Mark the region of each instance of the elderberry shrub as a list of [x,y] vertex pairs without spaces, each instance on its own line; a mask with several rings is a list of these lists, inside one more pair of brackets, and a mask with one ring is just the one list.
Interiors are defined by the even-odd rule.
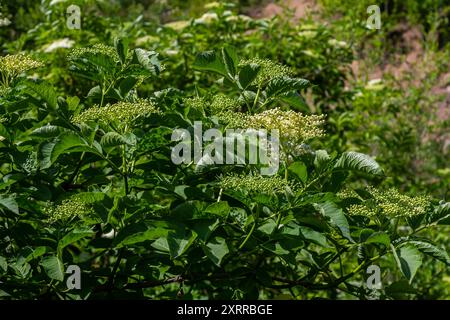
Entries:
[[[2,45],[7,53],[0,58],[0,297],[7,299],[99,299],[103,298],[194,299],[252,299],[293,298],[370,299],[375,294],[368,280],[368,270],[379,269],[381,285],[375,295],[381,299],[412,298],[448,298],[448,229],[450,208],[445,168],[437,171],[442,156],[434,146],[421,147],[416,139],[428,120],[415,113],[413,122],[404,111],[403,104],[412,110],[427,103],[420,91],[411,90],[403,101],[404,90],[390,88],[387,79],[347,88],[350,75],[344,71],[355,55],[349,43],[332,37],[343,25],[327,26],[307,21],[294,26],[280,19],[254,19],[236,12],[232,5],[217,3],[207,6],[206,13],[190,20],[142,22],[142,17],[123,24],[114,17],[85,17],[81,30],[57,32],[63,23],[64,4],[41,2],[47,18],[21,39],[0,29],[1,38],[14,40]],[[219,131],[223,142],[228,144],[227,130],[264,130],[270,135],[277,131],[279,146],[271,159],[277,161],[277,171],[262,175],[263,162],[248,163],[251,151],[245,151],[243,160],[225,164],[212,162],[205,151],[212,147],[217,157],[223,152],[206,139],[199,145],[195,138],[196,123],[202,123],[202,135],[212,129]],[[200,157],[176,165],[173,160],[175,130],[184,130],[183,151],[201,149]],[[433,163],[419,173],[415,160],[426,149]],[[67,284],[67,270],[76,270],[81,270],[80,283]],[[0,17],[21,18],[9,4]],[[29,20],[15,19],[14,26],[19,31]],[[237,145],[226,151],[237,152]],[[428,193],[418,192],[423,185]]]

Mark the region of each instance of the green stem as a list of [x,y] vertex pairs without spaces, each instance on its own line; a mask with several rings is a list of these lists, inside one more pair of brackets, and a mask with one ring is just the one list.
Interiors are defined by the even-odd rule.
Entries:
[[318,181],[329,173],[330,172],[326,171],[324,172],[323,172],[318,176],[307,184],[303,189],[304,190],[308,189],[308,188]]
[[435,222],[432,222],[434,223],[424,225],[419,227],[411,232],[408,236],[409,237],[425,229],[432,227],[437,226],[437,224],[439,221]]
[[113,80],[110,85],[106,88],[106,90],[105,91],[105,86],[103,82],[102,85],[102,95],[101,100],[100,107],[102,107],[104,102],[104,98],[108,93],[112,87],[113,87],[116,82],[116,80]]
[[247,235],[243,242],[241,244],[238,248],[238,250],[241,250],[245,245],[250,238],[254,231],[256,227],[258,218],[259,218],[259,213],[260,209],[259,205],[257,205],[257,209],[255,214],[254,217],[254,222],[250,231]]
[[266,107],[271,101],[272,103],[272,99],[270,98],[268,99],[261,105],[259,109],[263,110],[265,106]]
[[276,222],[276,226],[274,230],[276,231],[276,229],[277,231],[281,222],[282,216],[282,212],[281,210],[278,214],[277,220]]
[[258,88],[253,104],[252,110],[256,110],[256,108],[259,98],[261,91],[261,85],[259,85]]
[[251,229],[250,232],[249,232],[244,240],[238,248],[238,250],[241,250],[247,242],[251,236],[256,226],[256,220],[253,224]]
[[105,94],[104,83],[102,83],[101,88],[101,98],[100,107],[104,106],[103,105],[104,99]]
[[114,162],[102,154],[100,153],[94,153],[96,154],[104,160],[108,162],[114,170],[115,170],[119,173],[123,173],[122,172],[119,167],[115,164],[114,163]]
[[251,114],[252,114],[252,110],[251,105],[246,97],[244,93],[244,91],[241,92],[243,93],[241,93],[244,100],[247,106],[247,111]]
[[115,275],[118,269],[123,256],[124,248],[120,248],[119,251],[118,257],[114,265],[108,281],[108,286],[111,291],[113,287],[114,289],[114,283]]

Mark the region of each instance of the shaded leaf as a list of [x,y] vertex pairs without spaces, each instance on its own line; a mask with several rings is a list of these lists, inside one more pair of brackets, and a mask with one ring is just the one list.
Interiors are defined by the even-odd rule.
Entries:
[[298,93],[293,91],[289,92],[287,92],[282,94],[277,97],[277,100],[281,101],[287,104],[294,109],[298,110],[297,111],[309,113],[310,109],[307,103],[303,97]]
[[57,95],[53,87],[50,85],[44,82],[38,83],[30,81],[28,81],[27,84],[27,91],[36,95],[42,99],[51,109],[56,109],[57,103]]
[[221,216],[222,217],[226,217],[230,211],[230,207],[226,201],[219,201],[221,202],[217,202],[210,205],[205,209],[205,213],[209,213],[215,215]]
[[46,273],[49,277],[49,278],[54,279],[59,281],[63,281],[64,279],[64,274],[63,265],[61,261],[58,257],[54,256],[50,256],[45,258],[44,258],[41,263]]
[[54,125],[49,124],[42,127],[35,129],[30,133],[34,136],[45,138],[51,138],[56,137],[62,133],[70,130],[68,130],[68,129]]
[[196,57],[193,66],[195,70],[215,72],[223,76],[228,77],[228,74],[225,66],[221,58],[213,51],[204,51],[206,52],[199,53]]
[[426,216],[426,220],[428,224],[435,223],[441,224],[444,225],[450,225],[450,202],[443,202],[438,205],[433,211]]
[[368,237],[365,241],[365,243],[377,243],[382,244],[387,247],[389,247],[390,243],[390,239],[389,235],[384,232],[375,232],[368,236]]
[[430,243],[422,241],[407,241],[406,243],[413,245],[421,252],[434,258],[445,263],[445,264],[450,265],[450,259],[445,249],[442,249]]
[[0,195],[0,206],[5,208],[17,214],[19,214],[19,208],[18,204],[13,196],[9,195],[8,196],[2,195]]
[[408,280],[410,284],[411,283],[418,269],[422,263],[422,256],[419,250],[414,247],[415,246],[410,245],[406,245],[396,249],[392,246],[392,251],[394,255],[396,261],[399,268],[403,274]]
[[302,181],[302,183],[306,183],[308,176],[307,168],[305,164],[302,162],[295,162],[289,166],[288,170],[293,173],[294,173],[296,177]]
[[115,48],[122,63],[124,63],[126,59],[128,50],[128,40],[123,38],[116,38],[114,41]]
[[299,227],[299,228],[301,236],[306,240],[307,240],[321,246],[325,247],[329,247],[329,245],[327,241],[327,239],[324,234],[316,231],[308,227],[302,226]]
[[100,154],[98,150],[88,145],[86,141],[81,137],[74,133],[66,133],[61,135],[53,141],[45,144],[41,148],[41,156],[40,162],[42,170],[43,169],[49,168],[58,158],[62,154],[74,152],[88,152],[96,154]]
[[228,247],[224,238],[218,237],[216,237],[213,239],[204,246],[203,245],[203,250],[206,255],[212,262],[218,266],[222,263],[223,258],[229,253],[229,251]]
[[241,87],[242,91],[243,90],[247,89],[248,86],[252,84],[252,83],[256,78],[259,72],[260,68],[261,67],[257,64],[250,64],[243,66],[239,73],[239,83]]
[[78,228],[80,229],[75,229],[71,231],[62,238],[58,243],[58,250],[61,250],[67,246],[77,241],[86,237],[92,236],[94,233],[91,229],[87,228]]
[[170,232],[167,238],[167,242],[169,247],[169,251],[172,258],[176,258],[180,256],[187,251],[188,248],[192,245],[196,238],[197,234],[191,231],[184,232],[184,231],[179,230],[176,232]]
[[107,132],[106,134],[101,137],[100,143],[102,147],[113,147],[127,144],[127,141],[123,136],[116,132]]
[[6,259],[2,256],[0,256],[0,267],[5,273],[7,270],[8,264]]

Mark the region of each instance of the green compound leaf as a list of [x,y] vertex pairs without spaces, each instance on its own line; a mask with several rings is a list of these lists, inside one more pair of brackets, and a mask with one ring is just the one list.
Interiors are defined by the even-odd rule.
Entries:
[[228,246],[227,245],[225,239],[220,237],[216,237],[209,242],[205,245],[203,246],[203,250],[206,255],[212,262],[218,266],[220,266],[221,263],[223,259],[229,252]]
[[266,90],[268,97],[278,96],[282,94],[294,91],[299,91],[306,88],[310,86],[310,82],[308,80],[299,78],[292,78],[284,76],[285,77],[279,77],[275,78],[270,81]]

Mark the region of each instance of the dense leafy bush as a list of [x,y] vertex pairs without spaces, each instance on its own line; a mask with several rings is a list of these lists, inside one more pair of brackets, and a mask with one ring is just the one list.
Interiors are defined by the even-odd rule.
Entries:
[[[434,284],[437,276],[446,277],[449,265],[447,225],[450,221],[450,204],[444,200],[449,190],[442,192],[445,181],[431,191],[437,198],[420,191],[421,179],[411,178],[411,154],[419,142],[413,132],[419,123],[426,128],[426,121],[411,122],[406,115],[393,121],[392,116],[408,111],[418,115],[422,94],[412,91],[410,97],[404,97],[401,90],[373,84],[348,90],[349,64],[355,55],[350,44],[334,37],[333,28],[309,22],[294,26],[281,19],[257,20],[233,13],[231,4],[209,4],[209,12],[199,18],[170,22],[155,28],[154,21],[137,18],[121,23],[107,12],[115,7],[100,3],[104,18],[87,18],[83,29],[57,32],[64,23],[64,3],[43,2],[27,8],[42,22],[27,33],[21,33],[20,20],[15,20],[15,34],[0,33],[2,37],[16,40],[3,45],[7,53],[0,58],[0,296],[7,299],[192,298],[228,299],[259,298],[383,298],[448,298],[450,293],[446,284]],[[198,162],[173,163],[174,130],[183,129],[192,134],[199,120],[205,130],[214,128],[224,134],[230,129],[279,129],[280,153],[278,171],[273,175],[262,175],[259,164],[222,165],[210,163],[204,155]],[[67,289],[65,271],[70,264],[82,269],[81,290]],[[366,284],[368,267],[375,265],[381,269],[383,288],[372,291]],[[446,161],[441,154],[433,153],[434,170]],[[97,12],[96,3],[80,1],[89,11]],[[47,49],[61,40],[59,49]],[[45,20],[36,11],[45,10]],[[5,13],[13,12],[10,2]]]

